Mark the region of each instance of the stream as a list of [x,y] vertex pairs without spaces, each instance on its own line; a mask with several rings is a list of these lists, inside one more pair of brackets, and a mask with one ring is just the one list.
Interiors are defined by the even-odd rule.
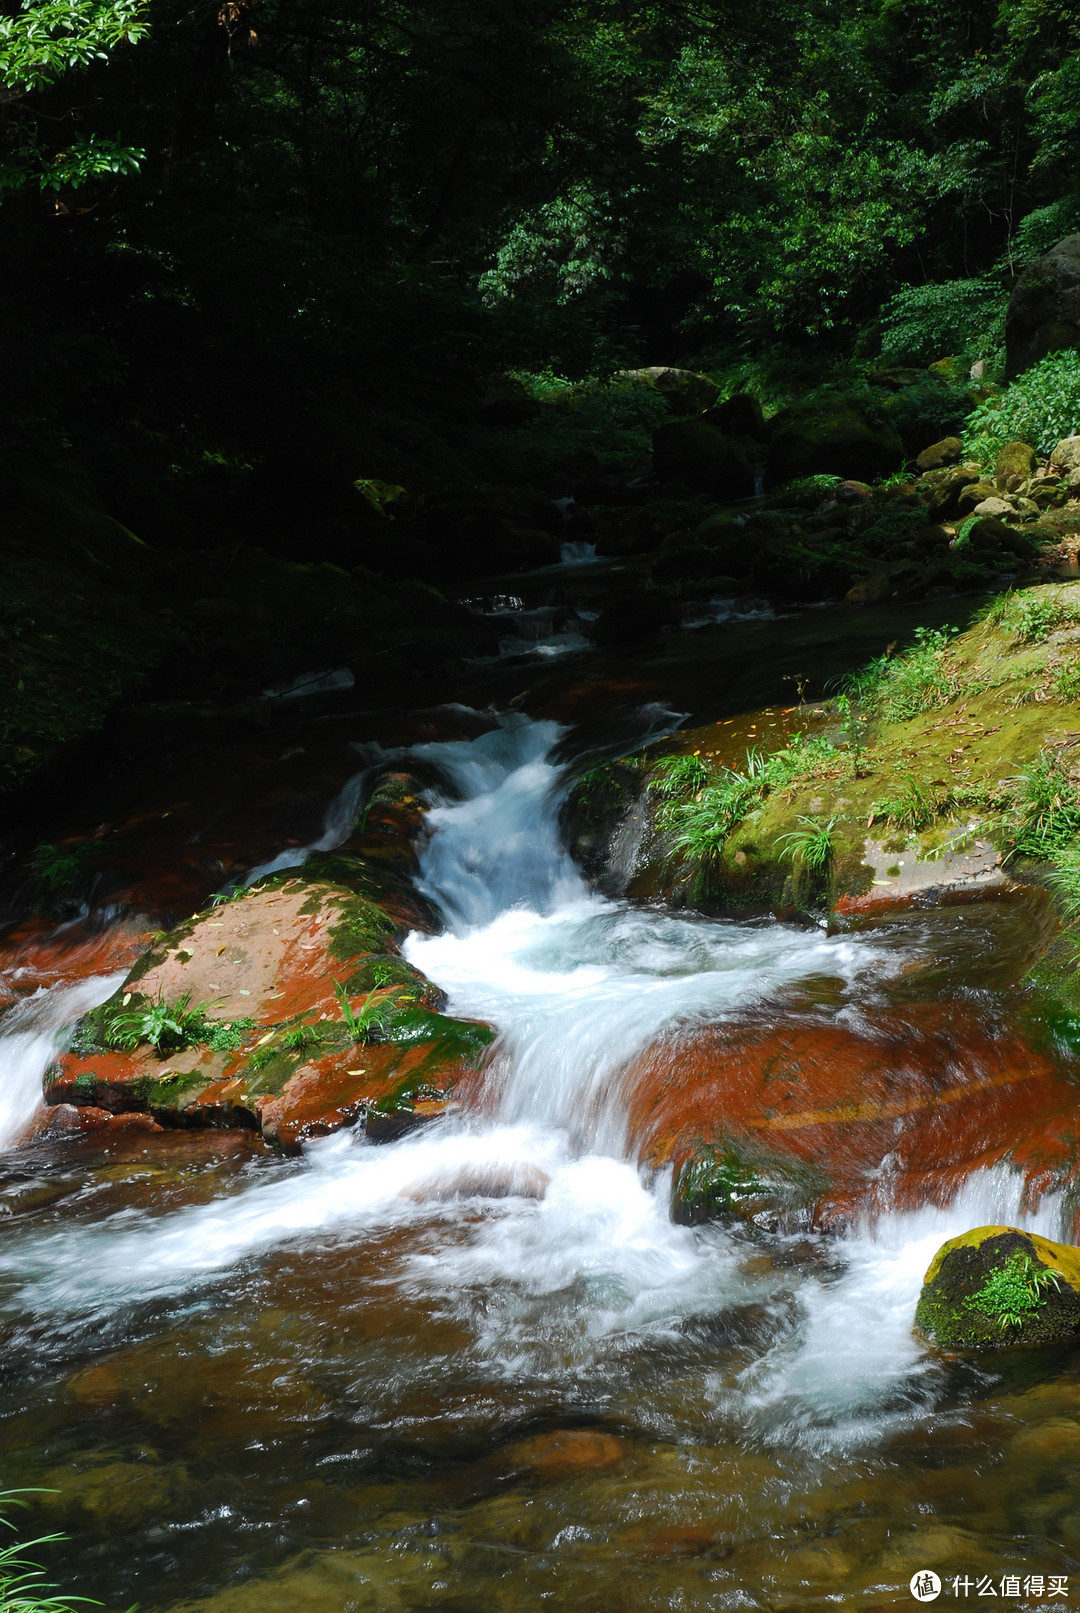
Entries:
[[[974,1170],[944,1203],[892,1203],[885,1155],[875,1205],[840,1233],[673,1222],[671,1170],[640,1163],[627,1074],[650,1048],[702,1026],[770,1023],[795,994],[845,1023],[868,1021],[914,993],[994,1018],[1001,917],[986,905],[841,934],[769,920],[724,921],[591,892],[562,844],[558,823],[577,735],[568,717],[524,715],[503,705],[475,738],[417,741],[397,748],[436,776],[419,884],[444,919],[441,933],[410,936],[406,957],[449,994],[449,1012],[494,1024],[499,1040],[482,1084],[458,1110],[389,1144],[342,1131],[284,1159],[241,1132],[128,1133],[12,1146],[34,1108],[42,1071],[75,1019],[114,990],[123,973],[40,986],[6,1015],[0,1037],[0,1477],[4,1487],[43,1486],[34,1522],[72,1537],[49,1558],[64,1589],[147,1610],[504,1613],[525,1609],[781,1609],[910,1605],[909,1577],[926,1565],[960,1575],[1080,1575],[1080,1370],[1069,1351],[1040,1351],[971,1363],[932,1356],[910,1330],[923,1272],[944,1238],[997,1221],[1071,1239],[1073,1207],[1003,1163]],[[678,714],[654,704],[638,723],[674,726]],[[591,555],[566,557],[585,576]],[[275,853],[260,868],[295,866]]]

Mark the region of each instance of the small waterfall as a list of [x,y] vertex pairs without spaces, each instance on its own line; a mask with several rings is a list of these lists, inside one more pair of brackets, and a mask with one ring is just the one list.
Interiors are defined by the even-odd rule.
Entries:
[[436,806],[428,816],[431,837],[420,855],[423,886],[458,933],[491,922],[501,912],[524,905],[540,913],[585,896],[584,885],[558,837],[559,770],[546,758],[563,731],[557,724],[515,716],[477,739],[465,742],[437,742],[417,747],[412,754],[437,764],[464,799]]
[[337,849],[348,839],[356,819],[365,784],[371,769],[365,768],[350,777],[327,808],[322,833],[317,840],[305,846],[287,848],[251,870],[243,882],[244,886],[251,886],[264,877],[288,869],[301,867],[313,853]]
[[42,1076],[52,1059],[64,1048],[67,1033],[86,1012],[108,999],[124,979],[124,973],[92,977],[72,986],[55,986],[42,990],[10,1010],[0,1025],[0,1151],[14,1145],[25,1132],[40,1104]]

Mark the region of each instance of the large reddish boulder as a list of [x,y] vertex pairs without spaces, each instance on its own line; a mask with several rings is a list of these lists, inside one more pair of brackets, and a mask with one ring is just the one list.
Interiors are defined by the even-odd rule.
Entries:
[[[146,1112],[164,1126],[253,1126],[286,1148],[369,1117],[373,1136],[439,1113],[458,1079],[481,1062],[494,1033],[486,1026],[442,1014],[442,993],[400,956],[399,942],[419,916],[391,885],[379,903],[360,891],[379,888],[379,873],[367,860],[336,858],[338,874],[352,873],[351,887],[318,875],[289,874],[198,915],[175,929],[140,960],[113,998],[82,1021],[73,1051],[56,1060],[46,1079],[47,1103],[80,1105],[109,1113]],[[185,1039],[117,1047],[117,1016],[157,1004],[200,1013],[202,1022]],[[341,994],[353,1011],[380,1004],[384,1016],[366,1030],[349,1025]]]
[[736,1213],[765,1225],[844,1225],[862,1206],[897,1207],[948,1201],[971,1170],[1011,1158],[1044,1186],[1071,1168],[1075,1155],[1073,1090],[1049,1058],[1033,1049],[1018,1031],[985,1024],[975,1009],[954,1003],[912,1005],[902,1013],[882,1012],[867,1029],[832,1018],[790,1013],[767,1023],[739,1022],[687,1032],[652,1049],[629,1074],[631,1129],[645,1161],[674,1167],[674,1214],[689,1221]]

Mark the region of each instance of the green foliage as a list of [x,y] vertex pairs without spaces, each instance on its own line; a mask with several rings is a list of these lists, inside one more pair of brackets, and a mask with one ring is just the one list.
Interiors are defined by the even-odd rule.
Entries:
[[208,1018],[208,1003],[190,1008],[190,993],[184,993],[171,1003],[161,998],[139,998],[129,991],[119,1004],[108,1004],[92,1013],[82,1022],[74,1044],[76,1051],[87,1053],[99,1050],[132,1051],[140,1045],[150,1045],[160,1058],[189,1046],[204,1045],[216,1051],[230,1051],[240,1048],[255,1023],[250,1018],[240,1017],[227,1022]]
[[655,766],[649,780],[649,789],[665,800],[676,798],[684,799],[705,787],[714,770],[697,755],[685,754],[661,758]]
[[1066,665],[1059,668],[1055,674],[1053,686],[1056,698],[1065,703],[1073,703],[1080,700],[1080,666],[1074,665]]
[[992,599],[981,614],[981,620],[991,627],[996,627],[1018,639],[1022,643],[1035,643],[1043,641],[1056,629],[1080,621],[1080,594],[1068,589],[1040,590],[1018,592],[1006,591]]
[[1015,825],[1010,837],[1014,853],[1041,858],[1063,850],[1080,831],[1080,801],[1075,780],[1070,773],[1060,752],[1044,749],[1032,764],[1019,774]]
[[1057,899],[1058,907],[1066,923],[1073,927],[1080,919],[1080,844],[1068,843],[1052,853],[1052,866],[1046,878]]
[[681,792],[669,794],[657,814],[657,828],[670,837],[671,851],[695,872],[696,889],[706,889],[710,874],[722,857],[726,843],[733,830],[762,805],[769,795],[811,774],[818,766],[835,758],[837,749],[824,735],[808,739],[800,735],[791,745],[766,756],[753,748],[747,751],[744,773],[728,768],[708,768],[709,783],[701,784],[698,771],[686,769]]
[[915,644],[902,656],[881,655],[844,680],[844,692],[850,700],[859,703],[871,714],[889,721],[904,721],[944,704],[958,692],[959,684],[949,662],[949,630],[921,627],[915,630]]
[[968,1307],[997,1320],[1002,1328],[1021,1325],[1046,1304],[1048,1289],[1061,1287],[1059,1274],[1036,1263],[1028,1253],[1016,1249],[1002,1267],[991,1272],[983,1288],[966,1300]]
[[964,454],[982,463],[992,463],[1000,449],[1010,440],[1024,441],[1044,455],[1049,454],[1060,440],[1080,430],[1080,352],[1070,349],[1049,354],[1028,369],[1001,393],[986,400],[970,414],[963,433]]
[[[68,1613],[74,1603],[84,1606],[101,1606],[98,1602],[82,1597],[60,1597],[48,1594],[56,1588],[44,1578],[42,1566],[24,1555],[27,1551],[67,1538],[58,1534],[51,1534],[26,1542],[13,1542],[0,1548],[0,1613]],[[26,1506],[21,1494],[30,1492],[0,1491],[0,1525],[13,1531],[15,1526],[9,1518],[3,1516],[4,1511],[14,1506]]]
[[24,96],[95,62],[104,62],[120,44],[137,42],[147,31],[146,0],[23,0],[17,11],[0,14],[0,103],[7,102],[17,110],[4,139],[0,139],[0,195],[34,183],[42,190],[73,190],[97,178],[136,171],[146,152],[97,132],[77,132],[57,146],[54,138],[39,138],[40,119],[24,105]]
[[894,793],[876,802],[873,809],[873,818],[883,818],[897,827],[917,831],[931,827],[943,805],[915,776],[907,775],[901,781],[899,787]]
[[40,894],[53,897],[73,885],[85,873],[88,860],[96,849],[93,842],[78,842],[58,846],[46,843],[37,846],[29,862],[30,869]]
[[999,281],[989,275],[905,288],[892,296],[881,312],[882,356],[890,362],[926,363],[949,355],[975,352],[975,356],[987,356],[1004,344],[1004,316],[1009,298]]

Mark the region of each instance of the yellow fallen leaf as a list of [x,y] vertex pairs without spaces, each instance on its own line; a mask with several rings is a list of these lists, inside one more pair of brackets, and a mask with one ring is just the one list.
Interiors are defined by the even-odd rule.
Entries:
[[225,945],[220,946],[217,950],[216,956],[220,957],[226,949]]
[[260,1046],[264,1045],[273,1039],[276,1033],[277,1032],[272,1030],[261,1038],[259,1040],[255,1045]]
[[361,1069],[348,1069],[346,1073],[359,1076],[365,1074],[367,1070]]

